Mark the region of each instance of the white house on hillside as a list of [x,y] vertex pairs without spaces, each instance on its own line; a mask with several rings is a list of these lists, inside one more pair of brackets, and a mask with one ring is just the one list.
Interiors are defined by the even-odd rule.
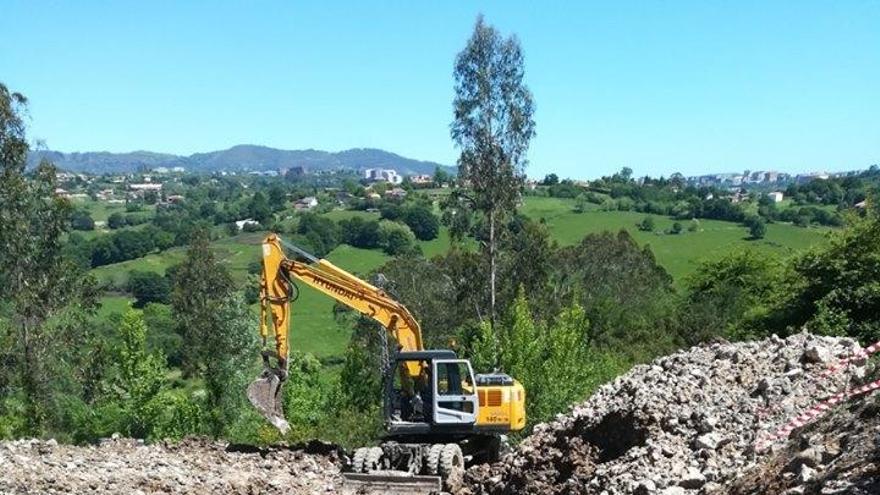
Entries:
[[308,196],[310,197],[305,197],[295,202],[294,208],[298,210],[303,210],[303,209],[307,210],[316,207],[318,204],[318,199],[312,196]]
[[767,194],[768,197],[772,198],[775,203],[778,203],[783,201],[784,195],[783,193],[778,191],[774,191]]

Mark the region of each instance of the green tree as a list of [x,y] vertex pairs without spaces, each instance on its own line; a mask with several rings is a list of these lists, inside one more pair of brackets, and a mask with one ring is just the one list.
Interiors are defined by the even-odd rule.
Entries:
[[161,394],[165,385],[165,375],[167,371],[164,365],[164,357],[146,351],[146,326],[141,316],[133,310],[129,310],[123,317],[119,334],[121,342],[116,354],[116,361],[118,365],[118,374],[114,382],[116,400],[121,410],[122,422],[120,426],[123,434],[137,438],[145,438],[151,435],[152,430],[162,409]]
[[559,183],[559,179],[557,175],[558,174],[552,173],[546,175],[542,182],[543,185],[550,186],[555,185]]
[[[70,224],[70,203],[54,194],[57,185],[54,167],[44,160],[29,177],[25,175],[28,147],[25,135],[25,125],[21,117],[26,105],[26,98],[0,84],[0,247],[0,301],[5,301],[6,311],[0,340],[3,344],[2,356],[5,364],[0,371],[0,385],[12,383],[22,401],[26,434],[37,435],[41,433],[48,417],[57,413],[52,407],[52,388],[58,384],[64,363],[75,363],[76,352],[68,349],[67,361],[61,361],[64,352],[61,348],[69,340],[62,334],[53,333],[52,319],[77,308],[88,311],[94,308],[94,281],[82,273],[74,262],[65,258],[63,239]],[[78,336],[85,323],[81,318],[65,320],[71,327],[70,336]]]
[[[497,359],[494,364],[518,379],[528,392],[527,415],[531,424],[547,420],[570,404],[581,400],[599,385],[622,371],[623,362],[589,348],[586,338],[590,324],[584,310],[576,304],[562,309],[548,324],[534,318],[524,292],[520,290],[503,321],[505,331],[496,336],[489,321],[480,324],[478,332],[470,347],[473,363],[480,369],[491,369],[492,358]],[[497,338],[503,340],[502,353],[498,356],[491,341]]]
[[187,375],[202,376],[209,362],[222,357],[213,355],[208,342],[222,323],[218,321],[220,309],[224,302],[233,293],[233,282],[225,266],[218,261],[210,247],[208,233],[201,230],[195,233],[183,261],[174,272],[174,287],[171,300],[173,314],[183,341],[182,367]]
[[94,230],[95,224],[88,211],[81,209],[76,209],[71,216],[71,226],[74,230],[89,231]]
[[585,212],[588,208],[588,204],[589,202],[585,194],[579,194],[576,198],[575,207],[574,205],[573,211],[576,213],[581,213]]
[[142,308],[149,303],[167,303],[169,299],[171,288],[167,278],[159,274],[154,272],[133,270],[129,272],[129,276],[127,286],[128,291],[135,297],[134,308]]
[[830,334],[843,334],[858,338],[864,345],[880,340],[880,231],[880,212],[870,201],[863,216],[850,216],[846,228],[831,233],[827,244],[815,247],[795,258],[792,264],[794,276],[786,282],[788,299],[780,302],[770,320],[774,327],[796,329],[805,324],[815,331]]
[[349,219],[341,221],[339,225],[342,232],[344,242],[352,246],[368,249],[374,248],[379,246],[381,242],[381,235],[379,222],[372,220],[365,220],[359,217],[354,217]]
[[439,166],[435,168],[433,176],[433,183],[435,187],[440,187],[445,184],[449,184],[451,182],[451,178],[448,172],[447,172]]
[[402,216],[403,222],[411,229],[416,238],[420,240],[426,241],[435,239],[439,232],[439,220],[430,207],[420,204],[416,204],[404,209]]
[[658,264],[649,246],[640,246],[625,229],[616,234],[608,232],[589,234],[579,244],[562,248],[555,254],[545,292],[528,292],[542,297],[538,306],[557,314],[570,302],[577,302],[585,311],[591,322],[586,339],[591,346],[605,348],[618,346],[635,357],[650,357],[641,354],[652,354],[673,347],[678,336],[674,315],[674,290],[672,277]]
[[755,240],[764,238],[767,229],[766,222],[764,219],[758,216],[747,218],[746,222],[749,229],[750,238]]
[[267,225],[272,215],[272,211],[267,200],[265,195],[258,191],[252,197],[248,205],[248,216],[263,225]]
[[681,317],[681,334],[686,344],[695,345],[718,336],[729,339],[754,338],[764,337],[763,322],[781,299],[786,286],[783,263],[774,257],[749,249],[727,254],[719,259],[705,262],[686,280],[687,296],[679,313]]
[[674,222],[671,227],[669,231],[669,233],[676,235],[680,234],[683,230],[683,225],[679,222]]
[[203,370],[202,376],[205,383],[209,426],[214,436],[220,436],[237,427],[236,423],[254,417],[242,414],[249,409],[244,392],[248,384],[256,375],[255,358],[258,354],[258,335],[254,328],[254,317],[243,298],[240,294],[231,294],[221,300],[214,320],[215,326],[212,333],[204,337],[201,346],[205,355],[202,362]]
[[306,213],[300,216],[299,222],[297,228],[297,232],[316,256],[325,256],[339,244],[341,239],[340,227],[331,219],[311,213]]
[[110,229],[118,229],[127,226],[126,218],[124,214],[120,212],[114,212],[108,217],[107,224]]
[[171,307],[165,304],[149,303],[144,306],[142,313],[144,321],[147,327],[147,352],[165,356],[169,367],[179,367],[181,363],[182,340],[177,331],[177,327],[172,315]]
[[415,242],[415,237],[412,231],[405,225],[392,222],[383,222],[380,226],[380,233],[381,243],[385,252],[390,255],[395,256],[408,253],[413,250]]
[[470,191],[469,199],[472,207],[483,215],[487,223],[488,237],[485,247],[488,260],[489,317],[494,321],[496,315],[497,253],[499,225],[506,213],[514,210],[524,179],[525,156],[531,139],[535,133],[532,96],[524,81],[524,60],[518,39],[513,36],[505,38],[493,27],[486,24],[481,15],[477,20],[472,35],[463,51],[457,56],[454,72],[455,83],[454,118],[451,128],[452,139],[461,150],[459,161],[459,177],[468,184]]

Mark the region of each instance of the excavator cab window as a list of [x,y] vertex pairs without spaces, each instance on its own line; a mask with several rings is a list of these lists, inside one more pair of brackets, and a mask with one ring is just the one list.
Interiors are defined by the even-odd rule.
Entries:
[[[392,399],[391,416],[396,421],[429,423],[433,401],[429,362],[423,361],[411,361],[401,360],[396,362],[396,369],[392,372],[393,382],[391,394]],[[425,371],[420,377],[410,377],[404,370],[416,363]]]
[[475,422],[478,404],[470,361],[457,359],[453,360],[442,359],[433,361],[435,380],[434,386],[436,391],[433,407],[434,422],[440,424],[471,424]]

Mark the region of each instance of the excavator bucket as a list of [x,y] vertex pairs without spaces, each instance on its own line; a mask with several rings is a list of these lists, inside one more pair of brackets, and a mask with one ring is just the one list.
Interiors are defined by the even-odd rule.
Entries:
[[375,471],[369,474],[349,473],[343,473],[343,482],[342,495],[433,495],[442,493],[442,481],[440,476],[421,476],[398,471]]
[[265,419],[278,429],[282,434],[286,434],[290,429],[289,423],[285,420],[283,410],[283,389],[281,380],[276,374],[269,370],[265,370],[262,374],[247,387],[247,396],[249,400]]

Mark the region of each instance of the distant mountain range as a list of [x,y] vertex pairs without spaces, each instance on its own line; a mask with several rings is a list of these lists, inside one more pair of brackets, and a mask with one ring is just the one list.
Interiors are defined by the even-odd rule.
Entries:
[[124,173],[160,167],[184,167],[189,172],[238,171],[263,171],[304,167],[307,172],[346,169],[386,168],[394,169],[400,174],[432,174],[437,166],[452,172],[454,168],[434,162],[411,159],[387,151],[376,149],[352,149],[335,153],[317,150],[285,150],[253,145],[239,145],[225,150],[181,156],[143,151],[124,153],[96,152],[80,152],[66,153],[54,151],[44,151],[30,152],[28,165],[35,166],[43,157],[47,158],[62,170],[99,174],[106,173]]

